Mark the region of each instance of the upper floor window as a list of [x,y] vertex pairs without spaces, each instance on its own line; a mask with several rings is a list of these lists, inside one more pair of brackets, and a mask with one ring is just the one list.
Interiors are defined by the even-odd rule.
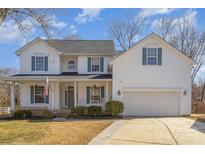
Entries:
[[32,71],[48,71],[48,56],[32,56],[31,65],[32,69],[31,67]]
[[92,58],[91,61],[91,71],[94,72],[99,72],[100,68],[100,59],[98,58]]
[[88,60],[88,72],[103,72],[104,70],[104,59],[102,56],[101,58],[95,57],[89,57]]
[[147,48],[147,58],[146,56],[147,60],[147,65],[157,65],[157,59],[158,57],[157,48]]
[[43,71],[44,69],[44,57],[36,57],[36,71]]
[[68,70],[70,71],[74,71],[75,69],[75,62],[73,61],[69,61],[68,64]]
[[162,48],[143,48],[142,51],[142,64],[145,65],[162,65]]

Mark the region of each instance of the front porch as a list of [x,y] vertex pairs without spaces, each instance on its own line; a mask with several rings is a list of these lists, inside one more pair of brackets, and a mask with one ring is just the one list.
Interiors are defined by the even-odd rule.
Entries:
[[[80,106],[86,106],[95,105],[104,107],[104,105],[107,101],[111,99],[112,89],[112,83],[110,79],[109,80],[105,79],[106,80],[65,80],[59,81],[53,80],[49,80],[49,92],[48,101],[43,101],[46,100],[43,95],[43,91],[42,90],[45,84],[45,80],[41,81],[35,81],[31,80],[27,81],[20,81],[20,104],[17,108],[15,105],[14,98],[15,94],[12,86],[11,89],[11,110],[13,111],[17,109],[42,110],[47,109],[51,111],[61,113],[59,112],[64,112],[73,107]],[[34,87],[34,92],[31,91],[31,87]]]

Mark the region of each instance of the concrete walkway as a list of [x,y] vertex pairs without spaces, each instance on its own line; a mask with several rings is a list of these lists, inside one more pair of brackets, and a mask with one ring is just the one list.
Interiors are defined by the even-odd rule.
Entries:
[[89,144],[96,145],[105,144],[158,144],[163,145],[163,144],[167,145],[184,144],[205,144],[205,123],[198,122],[190,119],[179,117],[175,117],[171,118],[137,118],[122,120],[118,120],[116,121],[97,136],[90,141]]

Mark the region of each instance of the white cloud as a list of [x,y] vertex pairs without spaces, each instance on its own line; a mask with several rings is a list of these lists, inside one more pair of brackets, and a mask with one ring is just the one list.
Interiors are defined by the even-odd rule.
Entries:
[[74,25],[70,25],[68,29],[70,34],[76,34],[77,32],[77,30],[75,26]]
[[67,24],[65,22],[61,21],[57,21],[56,16],[55,17],[54,15],[50,17],[50,21],[51,27],[61,30],[62,30],[62,29],[67,27]]
[[145,8],[147,9],[142,9],[142,10],[139,14],[139,16],[146,17],[153,16],[159,14],[168,14],[177,9],[160,8]]
[[[41,26],[37,23],[33,23],[33,25],[28,18],[24,20],[23,23],[28,29],[29,30],[28,33],[24,33],[24,37],[23,38],[23,33],[19,31],[18,27],[15,21],[13,20],[4,21],[0,27],[0,44],[5,44],[10,43],[17,42],[21,45],[23,45],[30,41],[34,38],[38,36],[41,36],[41,33],[39,33],[39,26]],[[67,27],[69,26],[66,23],[62,21],[58,21],[56,17],[54,15],[49,17],[50,19],[51,28],[50,31],[51,35],[54,33],[56,33],[63,30],[68,27],[69,30],[70,32],[75,33],[77,32],[76,28],[73,26]],[[61,35],[63,33],[58,33],[58,35]]]
[[80,24],[84,24],[88,22],[91,22],[95,20],[100,19],[99,17],[98,17],[100,13],[103,9],[98,8],[94,9],[96,8],[91,8],[87,9],[82,9],[82,12],[78,14],[78,15],[75,19],[76,22]]
[[8,21],[3,22],[1,26],[0,27],[0,43],[2,44],[11,42],[12,43],[14,41],[16,41],[24,37],[21,36],[23,36],[21,32],[19,30],[16,24],[13,20],[10,20]]

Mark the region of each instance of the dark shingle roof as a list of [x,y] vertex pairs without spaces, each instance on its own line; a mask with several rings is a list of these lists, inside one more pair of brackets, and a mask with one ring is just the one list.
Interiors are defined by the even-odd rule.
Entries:
[[51,78],[54,77],[64,77],[66,79],[112,79],[112,74],[79,74],[76,72],[68,73],[70,72],[63,72],[60,74],[18,74],[11,76],[10,77],[10,78],[23,77],[23,79],[35,77],[43,77],[43,76]]
[[115,49],[114,44],[112,40],[44,40],[47,42],[52,46],[61,52],[67,54],[71,53],[80,54],[92,54],[101,55],[99,54],[108,55],[115,55]]

